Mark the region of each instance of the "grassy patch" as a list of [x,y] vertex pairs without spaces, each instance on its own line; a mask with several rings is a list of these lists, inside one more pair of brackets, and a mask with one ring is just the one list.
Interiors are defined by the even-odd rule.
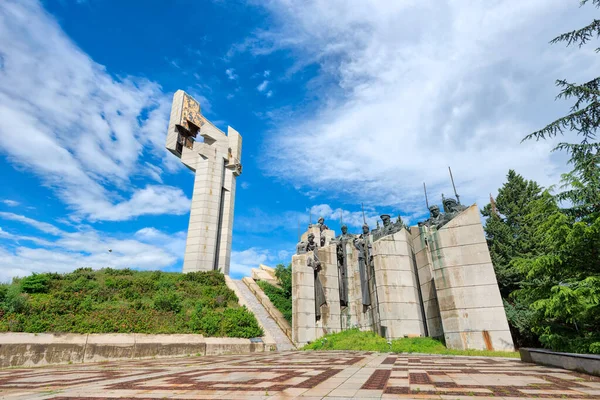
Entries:
[[292,299],[286,295],[286,292],[282,289],[275,286],[264,281],[258,281],[257,283],[273,304],[283,315],[286,320],[292,325]]
[[372,332],[364,332],[357,329],[353,329],[338,333],[330,334],[316,340],[314,342],[304,346],[303,350],[349,350],[370,351],[404,353],[421,353],[455,355],[478,356],[486,356],[519,358],[519,352],[484,351],[476,350],[452,350],[447,348],[440,341],[430,338],[406,338],[394,340],[389,345],[385,339]]
[[89,268],[80,268],[72,273],[64,274],[36,274],[20,279],[14,279],[12,284],[0,286],[0,332],[134,333],[166,334],[171,333],[200,333],[206,336],[251,337],[262,336],[263,332],[252,313],[244,307],[239,307],[236,295],[226,286],[224,276],[218,272],[198,272],[185,274],[150,271],[117,270],[108,268],[96,271]]

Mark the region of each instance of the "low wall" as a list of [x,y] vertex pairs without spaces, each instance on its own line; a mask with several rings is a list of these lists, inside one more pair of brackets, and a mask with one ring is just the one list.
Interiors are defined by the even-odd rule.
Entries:
[[588,373],[593,375],[600,376],[600,356],[596,355],[553,352],[548,350],[528,348],[519,348],[520,354],[522,362],[534,363],[548,366],[559,367],[565,369]]
[[206,338],[201,335],[187,334],[154,335],[140,334],[57,334],[43,333],[39,334],[25,333],[0,333],[0,368],[21,366],[26,367],[56,364],[85,363],[102,361],[143,358],[173,357],[191,355],[212,355],[248,353],[269,351],[271,346],[267,346],[261,339],[223,338]]

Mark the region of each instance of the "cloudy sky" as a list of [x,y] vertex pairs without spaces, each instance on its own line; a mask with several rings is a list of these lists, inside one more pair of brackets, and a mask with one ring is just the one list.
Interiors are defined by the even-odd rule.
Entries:
[[296,242],[299,222],[304,230],[310,214],[323,216],[337,230],[340,212],[353,231],[362,223],[361,202],[371,225],[384,211],[415,223],[426,214],[421,183],[427,182],[431,203],[453,193],[446,168],[451,165],[462,203],[485,205],[490,193],[496,193],[509,168],[546,186],[555,183],[567,168],[564,155],[551,153],[553,142],[519,143],[524,136],[565,113],[570,104],[554,100],[556,78],[583,81],[596,77],[600,62],[591,45],[580,49],[547,44],[556,34],[588,24],[598,10],[589,6],[579,8],[577,0],[418,0],[312,0],[210,1],[2,0],[0,10],[0,281],[41,271],[66,272],[86,265],[181,271],[194,176],[163,148],[171,97],[180,88],[198,98],[206,116],[225,131],[229,124],[242,134],[244,172],[238,182],[231,272],[237,278],[259,263],[288,262]]

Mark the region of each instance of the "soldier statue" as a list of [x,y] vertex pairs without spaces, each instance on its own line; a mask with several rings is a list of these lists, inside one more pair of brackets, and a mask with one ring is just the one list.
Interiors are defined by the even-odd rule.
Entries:
[[320,246],[323,247],[325,246],[325,243],[326,239],[324,235],[323,236],[323,231],[329,229],[327,225],[325,225],[323,216],[318,219],[318,225],[320,233]]
[[325,292],[319,277],[319,273],[322,269],[322,265],[318,257],[317,251],[318,247],[314,240],[316,236],[311,232],[308,236],[308,241],[306,245],[306,252],[313,252],[312,257],[310,255],[307,259],[308,266],[313,268],[314,274],[314,285],[315,307],[315,316],[317,321],[321,318],[321,314],[320,307],[326,303]]
[[347,272],[347,264],[346,243],[349,241],[354,239],[354,235],[348,233],[348,227],[343,224],[341,228],[342,234],[335,238],[337,255],[339,289],[340,305],[343,307],[348,306],[348,295]]
[[370,240],[369,227],[365,222],[362,228],[363,233],[353,240],[353,244],[358,251],[360,281],[361,285],[363,309],[364,310],[371,305],[371,298],[368,283],[368,277],[373,258],[372,253],[372,245]]

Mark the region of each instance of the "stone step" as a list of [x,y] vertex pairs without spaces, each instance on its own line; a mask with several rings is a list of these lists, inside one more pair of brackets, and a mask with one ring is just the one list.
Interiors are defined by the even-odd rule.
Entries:
[[254,314],[257,319],[266,331],[265,333],[272,338],[276,345],[278,351],[284,351],[295,350],[296,348],[287,336],[257,298],[242,280],[232,280],[238,290],[237,291],[244,299],[247,306]]

